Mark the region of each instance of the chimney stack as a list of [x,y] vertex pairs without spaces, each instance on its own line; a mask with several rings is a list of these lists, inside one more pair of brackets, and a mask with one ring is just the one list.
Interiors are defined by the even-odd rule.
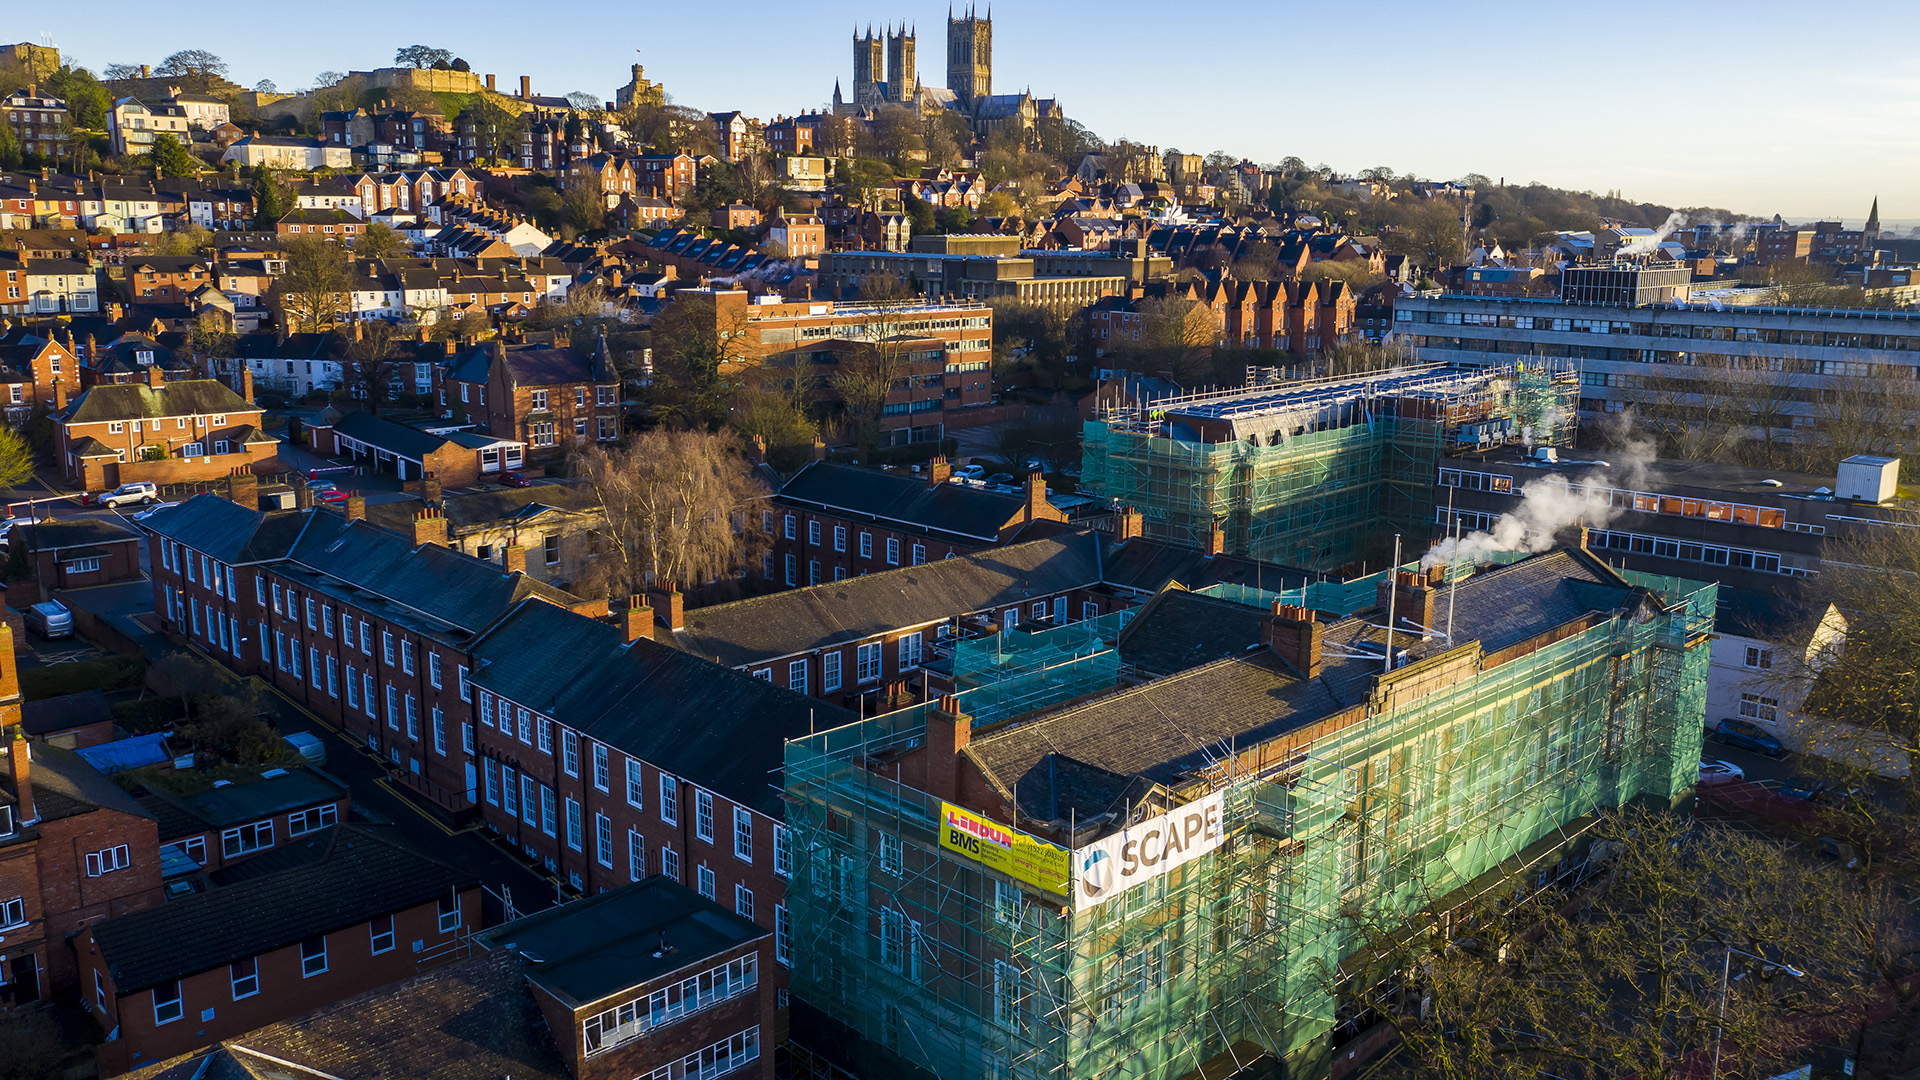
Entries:
[[1207,556],[1218,556],[1225,554],[1226,536],[1219,520],[1215,520],[1212,525],[1208,534],[1204,551]]
[[943,694],[926,715],[925,736],[927,752],[927,780],[928,794],[945,800],[955,799],[958,794],[958,757],[971,741],[971,716],[961,711],[956,696]]
[[248,467],[240,466],[232,469],[228,477],[228,499],[249,510],[259,509],[258,478]]
[[1024,520],[1028,521],[1041,520],[1045,516],[1042,508],[1047,506],[1045,478],[1037,472],[1029,476],[1026,485],[1026,505],[1024,511]]
[[643,595],[635,594],[629,597],[628,605],[623,615],[623,638],[627,643],[643,638],[651,639],[654,625],[654,613]]
[[684,598],[673,582],[667,582],[663,589],[652,590],[652,604],[657,618],[670,630],[678,631],[684,627]]
[[1141,537],[1143,533],[1143,515],[1138,509],[1131,507],[1123,507],[1118,511],[1115,522],[1115,536],[1118,541],[1123,542]]
[[1309,679],[1319,677],[1322,665],[1323,627],[1306,608],[1275,601],[1265,626],[1265,642],[1276,655],[1298,673]]
[[927,469],[927,477],[928,487],[936,489],[950,479],[952,474],[952,468],[946,456],[936,456],[930,460]]
[[527,99],[531,97],[530,88],[530,76],[526,75],[520,76],[520,88],[518,96],[522,99]]
[[758,464],[767,464],[767,443],[763,436],[756,434],[751,438],[749,453],[752,460]]
[[1377,587],[1377,603],[1383,612],[1388,608],[1390,597],[1394,613],[1396,631],[1407,632],[1410,625],[1429,628],[1434,625],[1438,594],[1438,590],[1430,585],[1428,575],[1421,572],[1395,571],[1389,576],[1383,576]]
[[824,462],[826,459],[826,448],[823,440],[816,435],[813,445],[812,454],[812,460],[815,462]]
[[412,538],[416,547],[430,544],[442,547],[448,546],[448,523],[444,514],[438,507],[428,506],[412,515]]
[[444,509],[444,501],[442,484],[433,473],[427,473],[423,478],[421,484],[421,497],[426,504],[437,508]]
[[507,573],[526,573],[527,561],[527,548],[516,544],[508,546],[502,549],[502,562],[503,570]]
[[146,366],[145,371],[147,384],[150,388],[157,389],[162,388],[165,383],[164,373],[157,362]]
[[303,483],[295,483],[293,487],[296,509],[303,510],[311,509],[313,502],[312,490]]
[[365,519],[366,513],[366,501],[363,495],[354,494],[347,497],[345,504],[345,517],[348,522],[361,521]]

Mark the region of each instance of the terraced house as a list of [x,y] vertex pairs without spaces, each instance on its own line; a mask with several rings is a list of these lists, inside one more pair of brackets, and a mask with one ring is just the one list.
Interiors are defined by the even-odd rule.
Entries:
[[593,608],[522,573],[524,550],[509,554],[504,567],[484,563],[445,548],[445,518],[436,510],[422,510],[410,535],[383,530],[364,521],[364,503],[350,498],[344,514],[330,509],[260,512],[250,477],[236,477],[232,491],[238,502],[206,493],[148,519],[156,609],[166,632],[192,642],[236,672],[259,675],[398,766],[403,782],[450,810],[471,807],[478,793],[470,675],[473,643],[522,603]]

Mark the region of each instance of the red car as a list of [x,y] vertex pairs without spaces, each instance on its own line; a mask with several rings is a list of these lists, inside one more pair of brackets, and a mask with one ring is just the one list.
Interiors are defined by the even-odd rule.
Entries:
[[500,475],[499,482],[505,486],[516,488],[526,488],[532,486],[532,482],[521,472],[507,472]]
[[348,498],[348,494],[338,489],[327,489],[316,493],[316,497],[327,504],[333,505],[344,504]]

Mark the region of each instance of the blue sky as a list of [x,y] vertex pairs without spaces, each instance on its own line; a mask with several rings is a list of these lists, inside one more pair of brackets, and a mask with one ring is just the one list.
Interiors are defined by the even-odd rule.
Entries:
[[[1675,205],[1714,205],[1754,213],[1860,218],[1877,193],[1884,218],[1920,218],[1920,53],[1920,4],[1863,0],[1838,5],[1615,2],[1606,6],[1501,2],[1451,6],[1383,0],[1368,4],[1243,2],[1184,5],[1058,0],[995,6],[995,90],[1053,95],[1094,132],[1200,153],[1218,149],[1270,162],[1291,154],[1346,171],[1382,164],[1440,179],[1474,171],[1513,182],[1533,180]],[[850,71],[854,24],[917,23],[922,80],[944,86],[944,4],[871,2],[655,4],[585,0],[553,5],[470,0],[455,20],[397,18],[394,5],[359,0],[249,7],[235,20],[153,19],[151,6],[124,0],[90,0],[87,19],[46,17],[57,45],[86,66],[157,61],[176,48],[207,47],[227,58],[237,81],[303,88],[321,70],[363,69],[390,63],[394,48],[418,41],[450,49],[511,87],[526,73],[539,94],[585,90],[608,98],[636,59],[684,105],[767,117],[822,105]],[[385,28],[438,22],[445,30],[394,31]],[[31,15],[14,25],[38,41]]]

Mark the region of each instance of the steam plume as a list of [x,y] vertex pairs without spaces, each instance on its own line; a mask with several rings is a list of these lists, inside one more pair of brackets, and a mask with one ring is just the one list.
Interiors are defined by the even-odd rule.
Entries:
[[1673,233],[1687,224],[1687,216],[1677,211],[1670,213],[1665,222],[1655,230],[1653,235],[1634,239],[1622,247],[1618,253],[1622,257],[1655,254],[1659,248]]
[[1621,465],[1595,462],[1602,467],[1578,477],[1579,491],[1562,474],[1548,474],[1521,485],[1521,504],[1501,516],[1488,531],[1475,531],[1457,538],[1449,537],[1433,545],[1419,563],[1423,570],[1435,565],[1479,565],[1500,552],[1539,553],[1553,546],[1557,532],[1577,525],[1603,529],[1620,515],[1601,488],[1645,488],[1646,467],[1653,459],[1653,445],[1647,441],[1633,441],[1624,445]]

